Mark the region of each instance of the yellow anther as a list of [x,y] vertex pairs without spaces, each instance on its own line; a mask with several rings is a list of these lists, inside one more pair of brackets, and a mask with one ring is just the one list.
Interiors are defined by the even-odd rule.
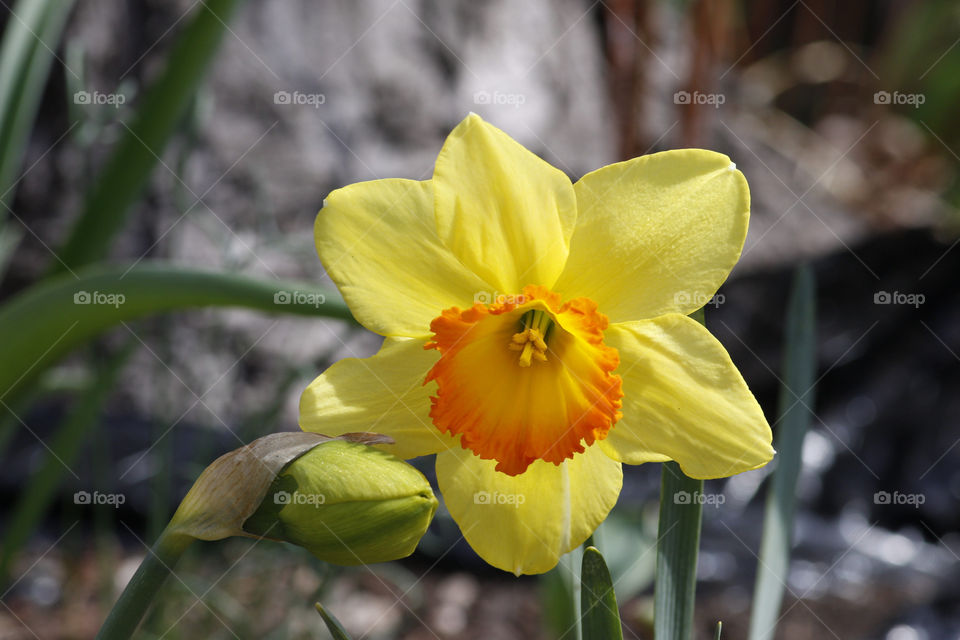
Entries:
[[514,334],[511,341],[508,345],[508,349],[522,352],[517,363],[522,367],[529,367],[534,359],[544,362],[547,361],[546,354],[547,346],[539,330],[534,328],[526,328],[524,331]]
[[528,342],[524,347],[518,362],[521,367],[528,367],[531,365],[531,361],[533,352],[532,343]]

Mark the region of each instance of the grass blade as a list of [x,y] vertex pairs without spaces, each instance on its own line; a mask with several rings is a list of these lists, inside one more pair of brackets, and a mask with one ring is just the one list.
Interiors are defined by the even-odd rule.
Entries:
[[579,627],[576,609],[577,601],[575,597],[573,581],[573,568],[570,556],[572,552],[562,556],[557,566],[549,572],[540,577],[539,583],[542,618],[547,631],[554,637],[569,640],[579,640],[578,633]]
[[0,555],[0,583],[5,583],[12,558],[32,534],[54,496],[68,467],[76,458],[80,450],[84,437],[100,415],[103,404],[114,390],[118,378],[133,351],[136,342],[131,338],[123,349],[110,359],[109,363],[91,379],[90,386],[78,394],[78,402],[52,439],[49,452],[39,470],[31,475],[19,497],[11,517],[7,520]]
[[[657,562],[654,601],[654,636],[656,640],[688,640],[692,637],[697,565],[702,516],[702,503],[692,497],[703,492],[703,481],[687,477],[675,462],[667,462],[662,465],[657,551]],[[704,309],[691,313],[692,318],[705,325]],[[684,495],[689,499],[680,499]]]
[[242,307],[274,313],[352,319],[349,309],[336,293],[318,290],[310,285],[257,280],[242,276],[189,269],[160,264],[146,264],[127,271],[122,267],[97,268],[44,281],[17,295],[0,308],[0,334],[17,338],[0,341],[0,400],[9,403],[8,394],[26,387],[28,381],[67,351],[109,328],[128,320],[162,312],[190,308],[225,306]]
[[8,206],[13,202],[14,188],[48,75],[66,19],[73,4],[73,0],[20,0],[10,11],[0,53],[0,221],[4,219]]
[[674,461],[662,464],[658,550],[655,589],[654,637],[658,640],[689,640],[692,636],[697,564],[702,514],[702,504],[696,499],[678,499],[682,495],[693,496],[702,493],[704,481],[688,478]]
[[786,320],[786,337],[783,382],[779,396],[779,416],[775,447],[778,453],[767,497],[764,525],[749,633],[750,640],[769,640],[773,638],[787,581],[796,501],[796,484],[801,465],[802,445],[811,420],[811,408],[814,403],[814,382],[816,358],[815,282],[811,268],[804,266],[796,270]]
[[584,551],[581,572],[581,623],[583,640],[622,640],[623,636],[618,607],[610,573],[601,553],[594,547],[590,546]]
[[[0,282],[2,282],[13,255],[24,233],[22,229],[5,223],[0,219]],[[0,218],[6,210],[0,205]]]
[[314,606],[323,619],[332,637],[336,640],[351,640],[349,635],[337,619],[318,602]]
[[217,50],[230,17],[242,0],[208,0],[199,4],[170,54],[163,72],[154,84],[146,91],[130,126],[125,128],[121,138],[86,198],[83,210],[59,256],[63,263],[54,263],[54,271],[79,268],[102,258],[106,253],[115,234],[122,226],[127,212],[139,196],[151,173],[194,97],[198,87]]

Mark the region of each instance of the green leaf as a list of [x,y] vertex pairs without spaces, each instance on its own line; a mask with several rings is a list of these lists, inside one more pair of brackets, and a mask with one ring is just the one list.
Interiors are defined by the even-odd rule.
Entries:
[[796,270],[786,320],[786,337],[783,380],[779,395],[779,416],[775,447],[778,453],[773,462],[775,466],[767,497],[764,525],[749,633],[750,640],[767,640],[773,638],[787,580],[796,501],[796,486],[801,464],[803,440],[811,422],[811,409],[814,404],[814,379],[816,368],[815,281],[811,269],[806,265]]
[[[674,461],[662,464],[659,522],[658,527],[658,546],[654,604],[654,635],[657,640],[688,640],[692,637],[697,565],[702,516],[702,503],[691,497],[702,494],[704,481],[688,478]],[[689,315],[705,326],[705,314],[702,308]]]
[[702,494],[704,481],[688,478],[674,461],[662,464],[657,572],[655,590],[654,637],[658,640],[689,640],[692,636],[697,564],[702,514],[702,503],[689,497]]
[[85,200],[84,208],[59,256],[61,263],[53,265],[54,271],[79,268],[104,257],[113,237],[122,226],[128,211],[138,197],[195,95],[198,87],[217,50],[230,17],[242,0],[209,0],[199,3],[168,58],[163,73],[145,93],[131,125],[125,126],[120,140]]
[[337,619],[323,607],[319,602],[314,605],[316,609],[323,619],[330,633],[335,640],[351,640],[349,635]]
[[602,555],[596,548],[591,546],[584,550],[581,573],[581,623],[583,640],[622,640],[623,636],[616,598],[610,574]]
[[11,392],[25,388],[28,381],[59,357],[107,329],[129,320],[168,311],[200,307],[242,307],[274,313],[352,319],[350,311],[337,294],[296,283],[257,280],[242,276],[189,269],[161,264],[144,264],[128,271],[121,267],[100,267],[43,281],[12,298],[0,310],[0,334],[7,337],[0,341],[0,400],[4,400]]
[[0,405],[0,459],[3,459],[12,443],[20,425],[18,416],[25,414],[43,394],[44,390],[41,385],[35,385],[28,392],[17,397],[15,402],[8,399],[3,404],[7,406]]
[[593,534],[597,547],[601,549],[611,572],[618,601],[625,602],[654,584],[656,567],[657,524],[655,514],[646,514],[641,511],[630,513],[623,508],[612,512]]
[[577,592],[580,584],[576,572],[578,566],[577,557],[582,551],[581,546],[562,556],[557,566],[539,579],[541,605],[547,629],[555,637],[570,640],[580,640],[580,627],[578,620],[579,599]]
[[107,365],[92,378],[88,386],[78,394],[78,401],[52,439],[46,456],[41,467],[31,475],[19,497],[11,517],[7,520],[0,555],[0,584],[5,581],[13,556],[29,538],[54,496],[65,474],[79,453],[84,436],[100,415],[103,404],[114,390],[116,382],[137,342],[131,337],[124,349],[110,359]]
[[73,4],[73,0],[20,0],[9,12],[0,55],[0,222],[5,217],[8,205],[13,201],[15,184],[49,72],[66,19]]
[[[22,227],[18,227],[0,222],[0,281],[2,281],[12,258],[15,250],[23,236],[23,232]],[[0,218],[5,211],[0,205]]]

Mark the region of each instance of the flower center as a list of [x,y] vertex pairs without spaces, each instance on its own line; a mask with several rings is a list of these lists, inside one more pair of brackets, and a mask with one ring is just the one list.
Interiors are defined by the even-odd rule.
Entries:
[[530,367],[533,358],[546,363],[547,359],[546,354],[547,349],[546,336],[552,324],[549,314],[541,310],[533,310],[522,315],[523,331],[514,334],[508,346],[509,350],[522,351],[517,364],[522,367]]
[[514,476],[521,473],[538,458],[558,465],[604,437],[621,415],[621,378],[612,373],[620,363],[617,351],[602,342],[608,320],[587,297],[565,301],[545,287],[527,286],[521,296],[510,296],[507,302],[444,310],[430,325],[434,335],[424,348],[439,350],[441,355],[423,383],[437,382],[430,415],[436,427],[446,433],[461,436],[461,445],[484,459],[497,459],[497,470]]

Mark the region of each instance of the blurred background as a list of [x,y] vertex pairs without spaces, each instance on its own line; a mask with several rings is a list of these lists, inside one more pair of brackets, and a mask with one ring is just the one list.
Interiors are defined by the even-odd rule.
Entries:
[[[0,8],[3,32],[19,31],[50,68],[22,90],[36,96],[35,108],[5,131],[4,150],[23,149],[0,170],[0,305],[57,272],[64,278],[95,261],[128,267],[158,261],[273,280],[294,280],[333,290],[315,253],[311,225],[328,191],[353,182],[384,177],[428,178],[445,135],[473,110],[574,178],[605,164],[659,150],[697,146],[724,152],[742,169],[752,187],[752,221],[742,260],[707,308],[707,319],[775,424],[789,277],[796,264],[810,263],[818,280],[817,386],[801,398],[816,414],[803,446],[794,554],[777,637],[907,640],[960,638],[960,253],[960,124],[960,6],[949,0],[496,1],[108,0],[57,3],[43,30],[29,29],[32,1]],[[0,406],[0,533],[3,537],[0,638],[89,638],[199,472],[217,456],[268,432],[296,429],[298,395],[313,377],[339,358],[374,354],[380,339],[347,321],[241,309],[193,309],[126,321],[47,366],[6,372],[21,384]],[[515,578],[482,564],[442,508],[417,554],[402,562],[352,569],[327,567],[296,547],[238,539],[191,548],[142,630],[142,638],[327,638],[312,603],[320,599],[355,635],[370,638],[573,638],[560,570],[541,578]],[[720,618],[727,638],[746,637],[768,472],[760,470],[707,484],[719,506],[706,505],[699,567],[697,630],[705,639]],[[659,465],[626,468],[621,502],[596,536],[616,579],[627,638],[650,638]],[[147,90],[173,66],[182,75],[204,72],[203,50],[178,54],[178,40],[207,14],[210,66],[176,111],[169,95]],[[96,224],[77,233],[78,220],[95,221],[103,203],[122,212],[108,245],[95,247]],[[116,161],[123,147],[138,161]],[[171,135],[149,137],[154,124]],[[417,465],[431,476],[431,459]]]

